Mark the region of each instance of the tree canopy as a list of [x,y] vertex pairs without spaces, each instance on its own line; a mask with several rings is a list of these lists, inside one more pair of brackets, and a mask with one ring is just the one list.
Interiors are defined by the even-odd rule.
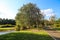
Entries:
[[21,27],[27,27],[28,26],[29,27],[34,25],[38,27],[42,22],[41,22],[43,18],[43,14],[42,16],[40,9],[35,5],[37,4],[29,3],[27,4],[22,6],[19,10],[15,18],[16,20],[16,25],[19,25]]

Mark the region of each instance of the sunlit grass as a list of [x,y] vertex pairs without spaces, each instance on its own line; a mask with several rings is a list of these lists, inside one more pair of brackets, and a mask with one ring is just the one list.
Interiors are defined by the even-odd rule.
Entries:
[[11,28],[0,28],[0,31],[3,31],[14,30],[14,27],[9,27]]

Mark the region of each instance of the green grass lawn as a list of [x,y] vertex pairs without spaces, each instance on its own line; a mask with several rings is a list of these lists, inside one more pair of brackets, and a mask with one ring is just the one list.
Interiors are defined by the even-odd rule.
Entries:
[[47,34],[48,33],[43,30],[38,31],[34,30],[33,31],[31,30],[24,30],[26,31],[15,32],[7,34],[1,35],[0,36],[0,40],[54,40]]
[[14,30],[15,29],[15,25],[0,25],[0,33],[1,31],[5,31]]
[[8,28],[0,28],[0,32],[3,31],[4,31],[14,30],[14,27],[10,27]]

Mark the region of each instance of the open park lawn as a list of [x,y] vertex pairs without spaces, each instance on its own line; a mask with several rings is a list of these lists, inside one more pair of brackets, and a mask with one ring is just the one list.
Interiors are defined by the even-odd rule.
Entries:
[[0,40],[54,40],[47,34],[48,33],[43,30],[23,30],[25,31],[15,32],[2,35],[0,35]]

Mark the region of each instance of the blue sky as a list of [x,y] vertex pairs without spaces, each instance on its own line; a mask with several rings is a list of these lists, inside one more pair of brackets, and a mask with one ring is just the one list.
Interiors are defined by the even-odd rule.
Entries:
[[22,4],[26,4],[30,2],[35,4],[39,7],[42,12],[44,12],[46,18],[48,18],[53,15],[55,15],[57,19],[58,18],[60,17],[60,13],[59,15],[60,11],[60,0],[0,0],[0,18],[5,18],[14,19],[17,13],[19,8],[22,6],[24,5]]

